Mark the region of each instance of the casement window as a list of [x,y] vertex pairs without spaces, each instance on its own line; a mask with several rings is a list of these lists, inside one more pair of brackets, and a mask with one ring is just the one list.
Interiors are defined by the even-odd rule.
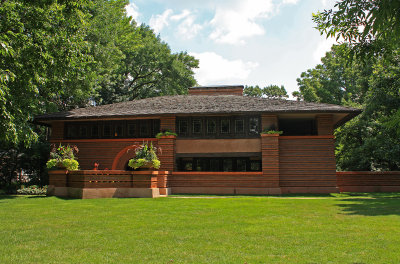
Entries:
[[193,128],[192,126],[192,133],[195,134],[201,134],[202,132],[202,120],[200,119],[193,119],[192,124]]
[[137,132],[137,125],[133,123],[129,123],[127,126],[127,136],[130,137],[134,138],[136,136]]
[[114,137],[120,137],[120,138],[124,136],[123,129],[123,124],[120,123],[118,124],[119,123],[115,124],[114,135]]
[[220,126],[220,130],[221,134],[229,134],[230,132],[230,120],[228,119],[221,119]]
[[87,127],[86,125],[80,125],[79,128],[79,137],[82,138],[87,138],[88,134]]
[[216,120],[214,119],[207,119],[207,134],[215,134],[216,132]]
[[106,123],[106,124],[103,125],[103,137],[111,137],[111,125]]
[[254,134],[259,134],[259,123],[260,119],[257,117],[250,117],[249,120],[249,133]]
[[67,129],[66,137],[69,138],[77,138],[78,136],[77,130],[77,126],[75,125],[68,124]]
[[176,130],[179,138],[254,138],[259,137],[261,124],[259,116],[190,116],[186,117],[176,117]]
[[99,136],[99,126],[97,125],[92,125],[91,128],[90,137],[93,138],[98,138]]
[[110,121],[88,122],[71,122],[65,123],[65,138],[68,139],[113,138],[153,138],[160,130],[160,120],[156,119],[145,119],[143,120],[119,121]]
[[188,121],[186,120],[180,120],[178,123],[178,130],[179,134],[184,135],[188,134]]
[[227,172],[232,171],[240,172],[253,171],[261,171],[261,157],[195,157],[193,158],[177,158],[177,166],[179,171],[206,171],[219,172],[223,171]]
[[244,129],[244,120],[242,119],[238,119],[236,120],[235,121],[235,133],[238,134],[243,134],[245,132]]

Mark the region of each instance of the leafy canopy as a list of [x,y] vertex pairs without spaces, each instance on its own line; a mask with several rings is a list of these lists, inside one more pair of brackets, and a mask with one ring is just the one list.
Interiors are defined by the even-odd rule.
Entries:
[[261,88],[257,85],[255,86],[247,86],[245,87],[243,92],[245,96],[261,97],[265,97],[271,99],[283,99],[288,98],[287,92],[283,85],[279,86],[275,85],[271,85]]
[[359,55],[369,55],[390,53],[394,48],[399,46],[400,40],[400,1],[396,0],[341,0],[336,3],[333,9],[326,10],[313,15],[313,20],[317,25],[317,29],[328,37],[334,37],[338,40],[341,39],[350,44],[353,52]]

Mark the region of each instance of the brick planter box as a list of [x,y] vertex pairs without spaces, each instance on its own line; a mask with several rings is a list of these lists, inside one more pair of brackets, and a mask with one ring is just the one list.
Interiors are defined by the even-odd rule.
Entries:
[[100,198],[123,197],[159,197],[160,195],[166,195],[170,192],[167,189],[167,177],[170,173],[167,171],[129,171],[107,170],[80,170],[76,171],[49,171],[49,188],[48,195],[52,195],[64,197],[83,198]]

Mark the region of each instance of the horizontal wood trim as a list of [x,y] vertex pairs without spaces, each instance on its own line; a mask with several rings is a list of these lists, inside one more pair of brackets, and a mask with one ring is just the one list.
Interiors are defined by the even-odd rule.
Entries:
[[279,139],[282,140],[299,139],[334,139],[334,135],[321,135],[319,136],[279,136]]
[[56,140],[58,139],[50,140],[50,143],[83,143],[104,142],[135,142],[140,141],[144,142],[149,141],[158,141],[158,139],[156,138],[120,138],[116,139],[62,139]]

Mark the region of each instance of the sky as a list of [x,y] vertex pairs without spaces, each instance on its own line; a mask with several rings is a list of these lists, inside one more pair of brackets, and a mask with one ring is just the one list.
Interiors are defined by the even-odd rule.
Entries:
[[139,24],[144,23],[150,26],[160,38],[168,44],[173,52],[185,51],[200,60],[199,68],[195,70],[195,77],[199,85],[258,85],[262,87],[269,85],[284,85],[289,94],[298,89],[296,80],[302,72],[315,67],[334,43],[334,39],[327,39],[316,30],[312,18],[313,13],[333,8],[336,0],[130,0],[130,4],[126,8],[128,15],[133,17]]

